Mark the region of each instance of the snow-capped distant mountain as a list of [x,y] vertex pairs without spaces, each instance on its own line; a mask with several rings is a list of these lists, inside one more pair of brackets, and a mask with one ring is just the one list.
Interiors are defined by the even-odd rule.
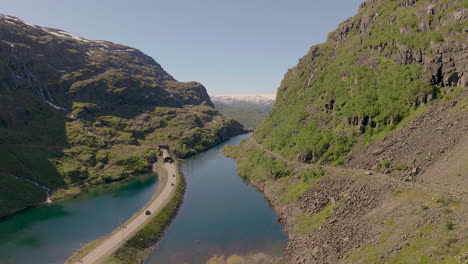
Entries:
[[230,95],[221,95],[211,96],[211,99],[214,104],[216,108],[220,109],[221,108],[252,108],[257,109],[261,112],[266,113],[270,111],[274,103],[276,95],[274,94],[234,94]]

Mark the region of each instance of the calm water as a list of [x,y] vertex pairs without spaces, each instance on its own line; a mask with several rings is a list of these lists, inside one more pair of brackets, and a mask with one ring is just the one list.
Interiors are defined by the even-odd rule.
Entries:
[[243,182],[236,172],[236,166],[234,161],[222,155],[221,148],[226,144],[234,145],[250,135],[243,135],[233,138],[225,143],[184,162],[182,168],[187,181],[187,188],[184,202],[176,218],[156,250],[147,261],[146,264],[190,263],[191,264],[204,263],[216,256],[227,258],[235,254],[241,256],[251,256],[256,254],[257,258],[262,255],[277,256],[281,255],[287,238],[282,226],[276,222],[276,216],[261,192]]
[[116,183],[86,191],[75,198],[61,203],[40,206],[28,209],[6,219],[0,220],[0,264],[19,264],[47,264],[62,263],[68,259],[73,250],[89,242],[109,233],[119,226],[119,221],[125,221],[144,206],[151,198],[157,186],[156,176],[152,175],[147,175],[121,183]]

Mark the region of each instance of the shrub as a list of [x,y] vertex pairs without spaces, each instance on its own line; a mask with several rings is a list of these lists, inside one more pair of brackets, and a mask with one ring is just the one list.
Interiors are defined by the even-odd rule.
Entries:
[[395,166],[396,171],[397,170],[405,170],[407,169],[407,165],[402,163],[398,164]]
[[448,230],[453,230],[455,226],[455,224],[451,221],[448,219],[444,221],[444,227]]
[[384,168],[388,168],[392,165],[391,164],[388,160],[382,160],[381,163],[381,167]]

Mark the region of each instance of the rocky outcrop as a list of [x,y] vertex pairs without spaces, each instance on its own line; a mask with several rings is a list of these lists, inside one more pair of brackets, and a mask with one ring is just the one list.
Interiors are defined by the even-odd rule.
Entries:
[[[449,151],[454,148],[464,140],[464,136],[468,134],[468,123],[465,122],[467,115],[465,111],[466,103],[468,96],[468,91],[463,91],[453,99],[430,106],[422,113],[405,125],[404,128],[389,135],[385,136],[380,140],[372,143],[359,150],[354,151],[347,159],[347,166],[354,168],[361,168],[369,170],[381,170],[403,180],[407,180],[411,181],[419,179],[419,174],[425,171],[429,168]],[[383,161],[388,163],[388,168],[381,168]]]
[[[459,32],[451,33],[454,35],[445,37],[442,42],[431,41],[429,48],[419,48],[409,47],[396,40],[389,42],[383,42],[372,48],[380,52],[396,46],[397,51],[392,57],[398,62],[404,64],[419,63],[427,70],[427,78],[433,85],[465,87],[468,86],[468,45],[466,41],[466,32],[467,28],[462,28]],[[410,9],[414,9],[414,14],[419,20],[416,29],[404,25],[399,28],[401,35],[410,37],[416,35],[417,31],[436,32],[443,32],[450,25],[462,25],[468,21],[468,9],[461,6],[457,8],[453,8],[454,3],[443,3],[437,0],[427,1],[417,7],[413,6],[418,2],[422,2],[415,0],[410,0],[406,1],[399,1],[397,5]],[[336,31],[330,33],[328,40],[332,42],[337,42],[344,41],[352,30],[358,31],[361,41],[365,38],[370,36],[369,31],[372,27],[373,21],[378,18],[380,14],[374,12],[372,8],[384,0],[378,0],[376,1],[366,1],[361,6],[359,19],[351,18],[341,24]],[[445,11],[454,9],[450,12]]]
[[[201,84],[194,82],[182,83],[178,82],[150,57],[133,48],[105,41],[94,41],[85,39],[60,30],[35,26],[11,16],[1,15],[0,32],[0,57],[8,60],[5,68],[4,81],[10,88],[15,87],[22,82],[29,82],[37,96],[48,102],[71,110],[72,102],[78,102],[99,103],[102,111],[117,107],[123,104],[145,105],[151,107],[161,106],[206,105],[213,106],[205,88]],[[107,100],[101,100],[105,96]]]
[[330,33],[325,43],[311,47],[307,55],[300,59],[298,65],[288,71],[278,90],[278,99],[270,115],[254,135],[258,141],[264,142],[270,147],[303,161],[310,157],[316,162],[342,162],[344,157],[351,151],[355,143],[362,139],[382,131],[388,131],[401,122],[416,108],[436,100],[447,87],[468,87],[468,45],[466,39],[466,24],[468,20],[468,10],[461,0],[452,1],[430,0],[369,0],[362,4],[357,15],[341,23],[336,30]]
[[[467,181],[466,159],[468,147],[467,33],[467,1],[419,0],[368,0],[362,4],[357,15],[340,24],[334,32],[330,33],[326,42],[312,47],[297,65],[287,72],[279,88],[276,103],[264,123],[254,132],[253,137],[261,146],[245,141],[237,148],[228,149],[228,153],[237,159],[240,172],[264,193],[273,205],[289,235],[283,262],[299,264],[326,263],[423,263],[466,262],[466,256],[460,251],[464,246],[467,221],[466,193]],[[269,166],[279,162],[286,175],[277,180],[271,173],[269,180],[258,171],[269,170],[265,164],[255,164],[249,157],[254,154],[263,156]],[[304,175],[316,175],[318,168],[326,169],[325,176],[311,180]]]

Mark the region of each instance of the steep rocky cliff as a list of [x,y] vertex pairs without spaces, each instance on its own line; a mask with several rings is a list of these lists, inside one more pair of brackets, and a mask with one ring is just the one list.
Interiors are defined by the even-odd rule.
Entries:
[[299,60],[298,65],[288,71],[278,91],[277,103],[264,124],[257,130],[254,137],[267,146],[289,157],[308,162],[343,163],[345,155],[350,151],[356,141],[368,141],[376,135],[393,129],[420,106],[436,98],[449,87],[464,87],[468,86],[467,31],[467,15],[466,1],[395,1],[375,0],[363,3],[357,15],[340,24],[337,30],[329,34],[327,42],[310,48],[308,54]]
[[[46,200],[45,188],[54,191],[63,188],[76,191],[86,185],[122,179],[131,175],[150,171],[160,144],[169,144],[175,154],[181,157],[192,155],[243,131],[238,123],[226,120],[215,110],[204,86],[196,82],[179,83],[150,57],[133,48],[105,41],[93,41],[76,36],[61,30],[36,26],[11,16],[0,14],[0,215]],[[42,189],[25,179],[31,180],[43,186]]]
[[284,263],[466,263],[468,259],[467,245],[468,147],[468,2],[464,0],[368,0],[362,4],[357,15],[340,24],[337,30],[329,34],[327,42],[310,48],[308,54],[299,60],[298,65],[288,71],[278,91],[276,103],[266,120],[249,139],[243,142],[240,147],[225,147],[225,153],[238,161],[238,173],[264,192],[275,208],[289,235],[289,239],[284,258]]

